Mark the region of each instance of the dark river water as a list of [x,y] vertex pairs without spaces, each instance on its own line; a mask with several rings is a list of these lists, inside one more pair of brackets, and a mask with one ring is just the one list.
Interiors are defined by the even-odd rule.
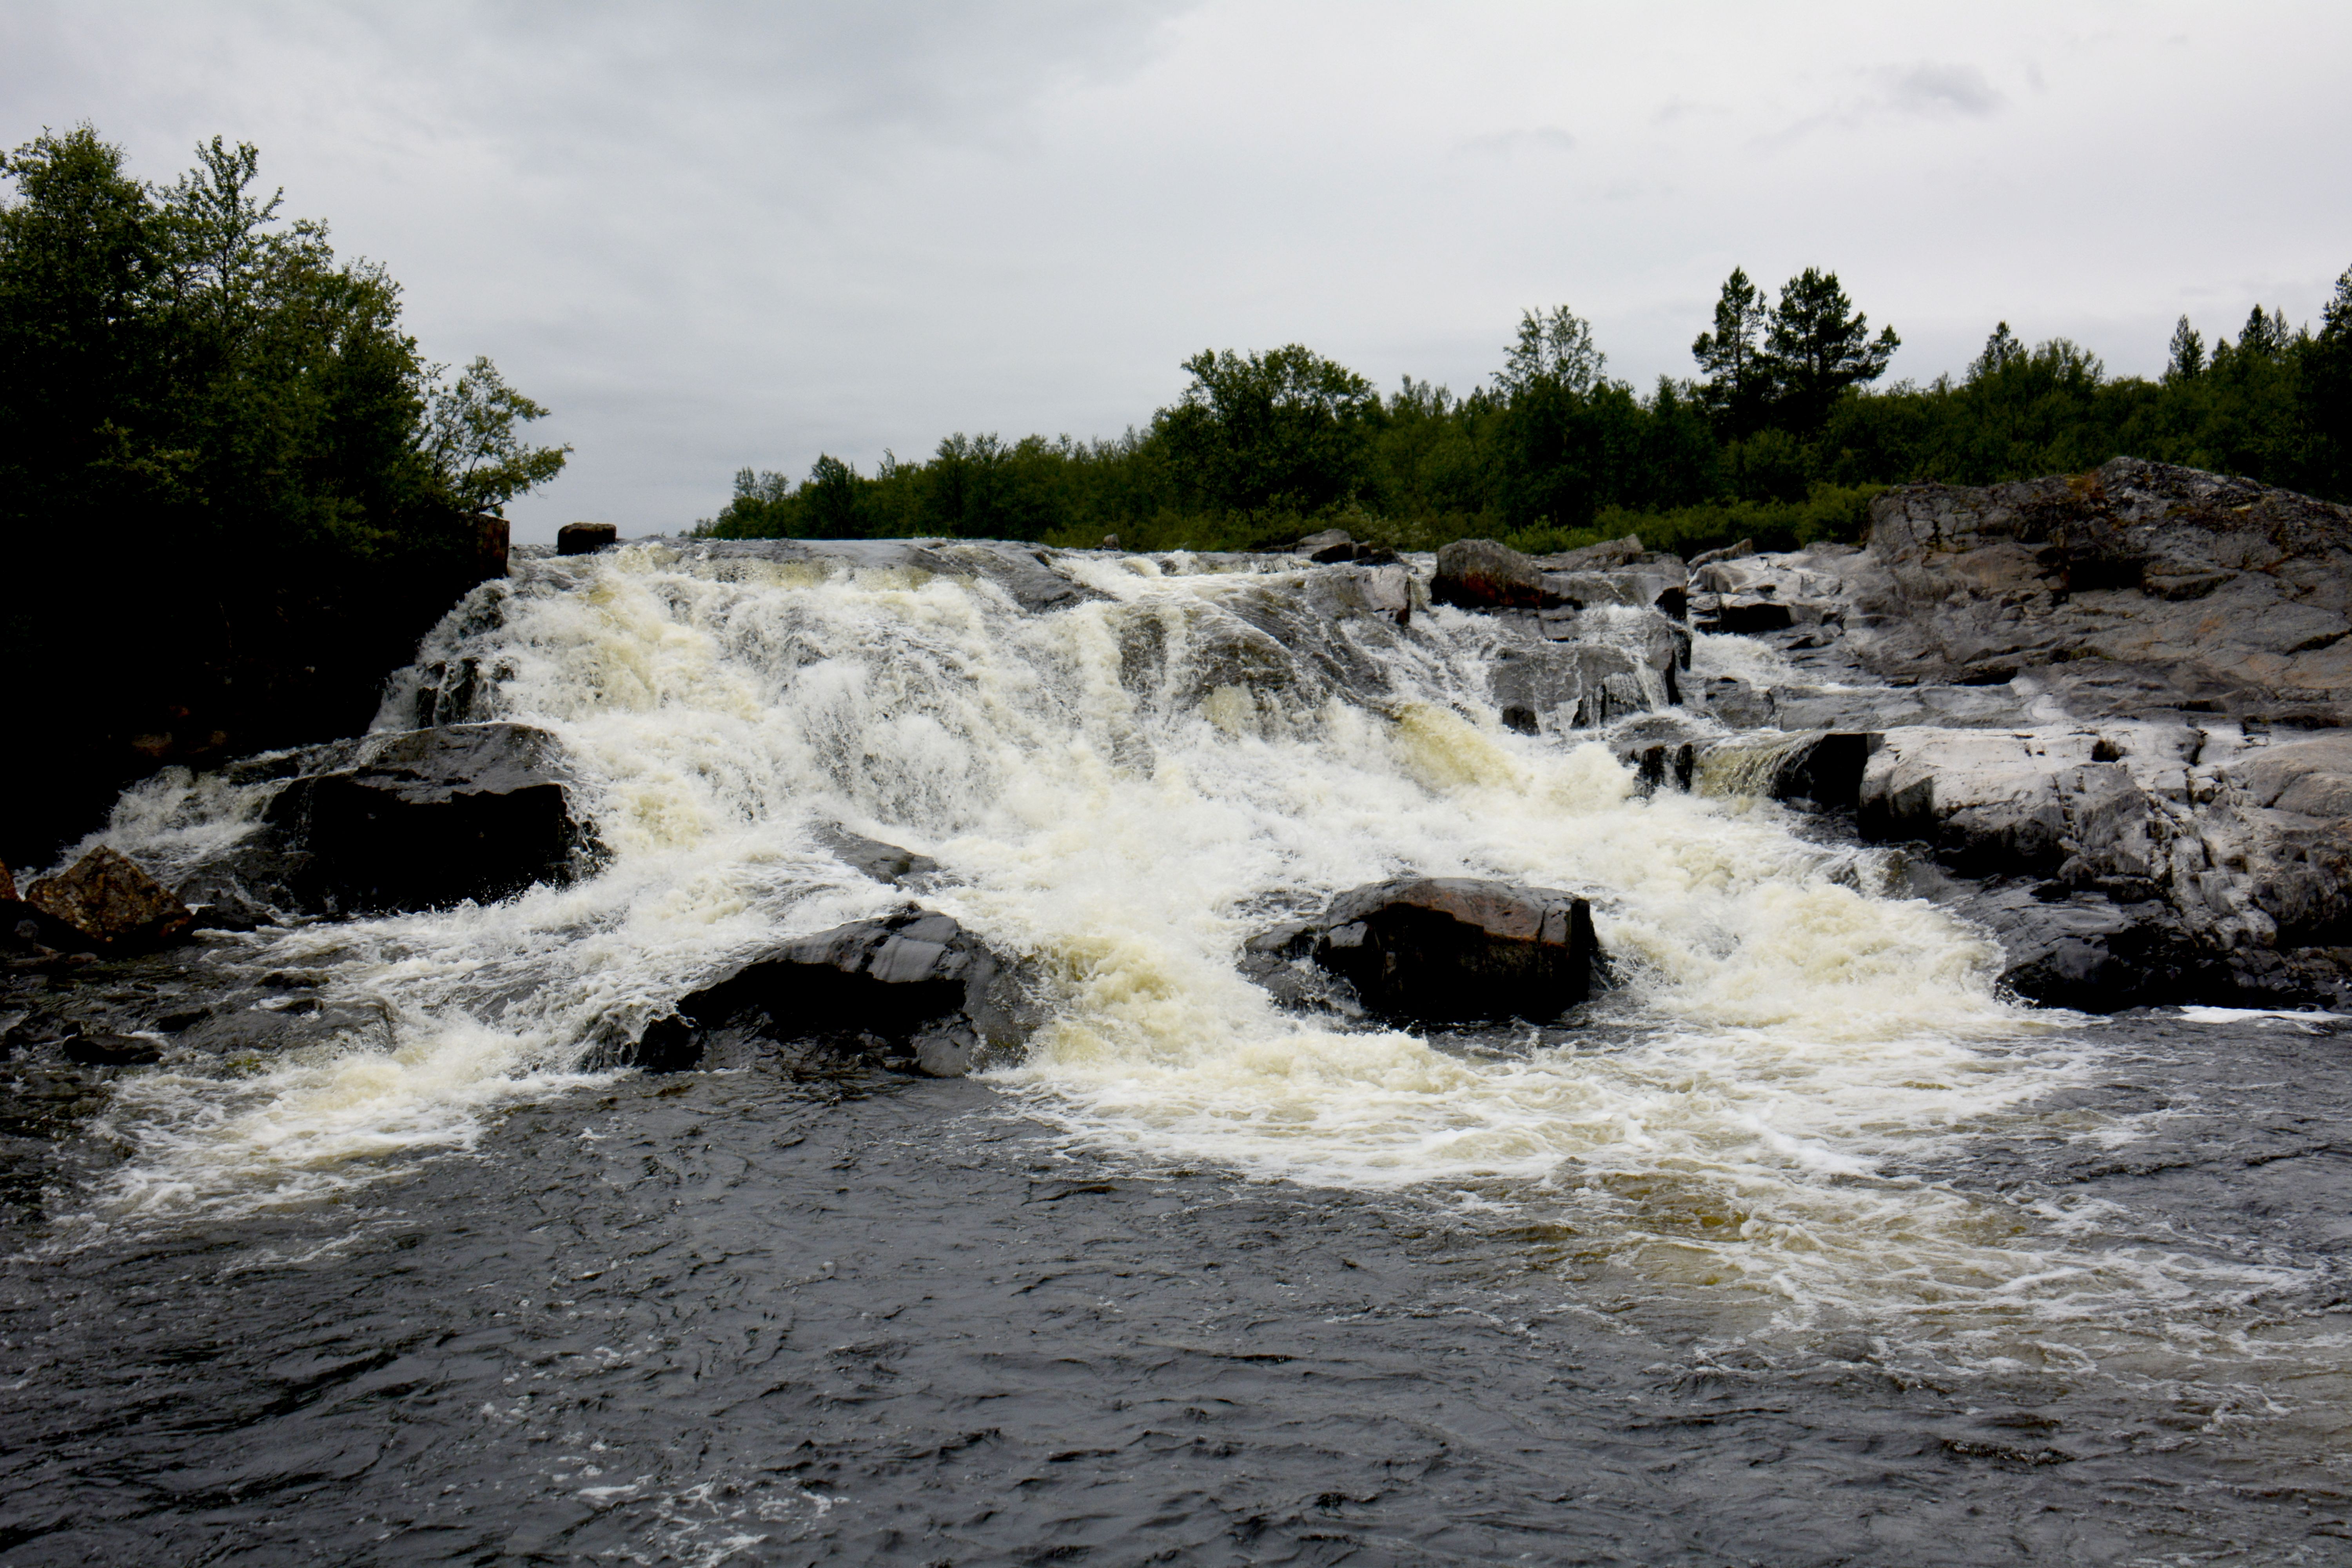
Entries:
[[315,1207],[50,1247],[20,1216],[0,1308],[0,1563],[43,1563],[583,1562],[1979,1563],[2330,1563],[2350,1560],[2340,1250],[2352,1231],[2351,1044],[2319,1023],[2203,1025],[2147,1014],[2094,1027],[2103,1071],[2068,1097],[2084,1112],[2160,1117],[2163,1130],[2109,1157],[2059,1131],[1985,1142],[1927,1176],[2011,1205],[2112,1203],[2109,1233],[2271,1273],[2266,1300],[2212,1308],[2243,1319],[2241,1352],[1918,1371],[1864,1330],[1773,1336],[1706,1291],[1666,1289],[1583,1253],[1573,1226],[1531,1223],[1465,1192],[1369,1195],[1089,1155],[991,1086],[877,1078],[809,1082],[762,1070],[619,1079],[501,1114],[477,1147]]
[[[1582,656],[1507,645],[1493,618],[1423,605],[1399,625],[1403,569],[1066,555],[1084,601],[1033,613],[980,574],[789,559],[778,547],[643,544],[579,561],[525,561],[449,617],[387,696],[381,729],[415,724],[420,694],[553,735],[609,858],[592,877],[478,907],[280,925],[58,974],[11,961],[0,988],[0,1568],[69,1563],[2310,1563],[2350,1562],[2352,1021],[2170,1011],[2097,1020],[2014,1005],[1985,934],[1901,890],[1888,856],[1716,778],[1645,795],[1602,733],[1502,725],[1488,684],[1498,661]],[[810,1069],[793,1055],[666,1076],[609,1071],[610,1048],[750,954],[903,901],[824,847],[837,826],[936,860],[920,895],[1030,975],[1042,1020],[1019,1063],[957,1082]],[[1557,1026],[1433,1039],[1282,1007],[1234,967],[1249,933],[1344,889],[1402,873],[1498,878],[1586,894],[1618,986]],[[93,837],[171,879],[246,843],[286,770],[151,780]],[[1652,611],[1594,608],[1574,625],[1633,710],[1666,702]],[[1761,643],[1701,636],[1685,685],[1786,677]],[[151,1066],[73,1066],[70,1029],[139,1036]]]

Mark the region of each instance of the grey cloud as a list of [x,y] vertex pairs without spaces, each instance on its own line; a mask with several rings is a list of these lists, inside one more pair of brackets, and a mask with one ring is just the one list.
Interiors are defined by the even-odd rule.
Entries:
[[1924,63],[1888,70],[1890,105],[1912,113],[1989,116],[2000,109],[2008,100],[1991,86],[1982,70],[1974,65]]

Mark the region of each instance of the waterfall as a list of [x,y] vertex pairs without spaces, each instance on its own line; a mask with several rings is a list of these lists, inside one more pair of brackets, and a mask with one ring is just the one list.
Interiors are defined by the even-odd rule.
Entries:
[[[593,1080],[614,1047],[727,963],[775,940],[884,912],[907,897],[842,867],[818,836],[835,826],[933,857],[943,871],[923,899],[1039,975],[1051,1016],[1024,1061],[991,1075],[1017,1110],[1092,1146],[1309,1183],[1459,1191],[1583,1237],[1577,1245],[1652,1280],[1753,1287],[1756,1300],[1802,1316],[1842,1306],[1931,1316],[2035,1295],[2053,1311],[2147,1297],[2153,1263],[2126,1247],[2071,1254],[2003,1206],[1963,1196],[1909,1173],[2084,1071],[2064,1016],[2021,1011],[1994,995],[1991,945],[1928,904],[1878,895],[1854,857],[1806,839],[1780,808],[1734,794],[1640,793],[1601,734],[1506,729],[1487,692],[1496,625],[1474,613],[1424,605],[1401,626],[1369,568],[1310,569],[1275,560],[1059,556],[1084,601],[1034,614],[987,574],[810,559],[756,544],[645,542],[591,558],[532,561],[455,609],[388,693],[379,729],[458,719],[522,721],[560,736],[612,859],[593,879],[494,904],[261,932],[220,952],[242,971],[312,970],[373,1022],[310,1054],[126,1079],[110,1120],[131,1151],[98,1207],[121,1222],[297,1202],[360,1186],[418,1156],[467,1146],[497,1107]],[[1622,984],[1570,1028],[1497,1030],[1454,1041],[1284,1012],[1234,965],[1250,932],[1352,886],[1402,873],[1500,878],[1585,892]],[[153,864],[216,846],[251,823],[276,784],[176,777],[131,792],[103,838]]]

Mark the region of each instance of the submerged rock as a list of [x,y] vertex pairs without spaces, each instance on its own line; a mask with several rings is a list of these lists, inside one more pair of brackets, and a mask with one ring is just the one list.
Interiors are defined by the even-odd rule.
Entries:
[[940,868],[934,859],[880,841],[856,835],[833,825],[820,825],[811,836],[846,866],[877,881],[898,886],[936,873]]
[[1463,1023],[1509,1017],[1548,1021],[1589,998],[1601,959],[1586,900],[1573,893],[1486,879],[1402,878],[1354,889],[1337,896],[1318,919],[1272,928],[1245,943],[1242,968],[1289,1002],[1305,998],[1294,977],[1282,973],[1287,964],[1304,961],[1348,983],[1366,1010],[1402,1023]]
[[411,910],[507,897],[536,883],[568,883],[598,853],[593,826],[573,809],[560,744],[545,731],[510,722],[445,726],[369,738],[356,764],[293,780],[268,807],[268,820],[284,835],[275,850],[299,851],[310,858],[299,871],[308,891],[339,912]]
[[673,1013],[649,1024],[635,1047],[634,1061],[651,1070],[677,1070],[751,1042],[816,1043],[863,1053],[885,1063],[937,1077],[961,1076],[995,1053],[1014,1053],[1024,1044],[1033,1024],[1014,968],[947,916],[910,905],[885,919],[858,921],[780,944],[736,964],[725,977],[679,998]]
[[34,881],[26,890],[24,904],[49,922],[43,936],[61,932],[62,942],[104,952],[121,952],[159,946],[186,932],[193,921],[192,911],[144,869],[113,849],[101,847],[88,853],[65,872]]

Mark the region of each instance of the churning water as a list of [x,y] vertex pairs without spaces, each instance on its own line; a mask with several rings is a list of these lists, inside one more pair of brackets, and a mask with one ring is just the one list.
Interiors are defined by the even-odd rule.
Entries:
[[[179,1269],[194,1236],[229,1248],[190,1276],[373,1268],[420,1192],[478,1215],[496,1193],[547,1215],[572,1180],[584,1215],[673,1161],[722,1165],[711,1223],[740,1231],[786,1174],[751,1175],[781,1118],[837,1145],[878,1116],[920,1189],[859,1198],[770,1279],[772,1291],[844,1279],[832,1254],[977,1246],[944,1215],[1005,1204],[1008,1169],[1085,1173],[1074,1191],[1175,1206],[1190,1231],[996,1241],[1019,1258],[1120,1253],[1130,1279],[1283,1253],[1305,1229],[1426,1283],[1387,1292],[1487,1326],[1374,1333],[1352,1356],[1469,1354],[1503,1383],[1582,1356],[1610,1414],[1514,1415],[1527,1444],[1592,1442],[1642,1382],[1737,1381],[1728,1414],[1827,1431],[1790,1410],[1863,1403],[1901,1430],[2031,1405],[2000,1436],[1943,1435],[1916,1462],[1789,1439],[1834,1489],[1790,1523],[1779,1487],[1717,1477],[1701,1499],[1617,1493],[1580,1537],[1575,1509],[1483,1536],[1402,1534],[1374,1496],[1412,1506],[1395,1473],[1330,1517],[1360,1561],[1475,1559],[1576,1540],[1570,1560],[2005,1561],[2053,1546],[1995,1474],[1948,1487],[1975,1500],[1906,1537],[1856,1522],[1907,1515],[1953,1464],[2032,1476],[2040,1508],[2067,1493],[2050,1468],[2193,1446],[2161,1529],[2106,1494],[2058,1544],[2097,1561],[2214,1561],[2245,1550],[2327,1557],[2342,1452],[2343,1340],[2327,1226],[2233,1229],[2226,1192],[2116,1182],[2213,1133],[2212,1100],[2241,1090],[2225,1058],[1996,996],[1987,940],[1926,903],[1889,897],[1879,852],[1829,842],[1723,772],[1712,793],[1641,795],[1601,737],[1506,730],[1486,696],[1496,629],[1479,616],[1423,606],[1404,627],[1367,603],[1370,573],[1088,554],[1057,562],[1099,596],[1049,614],[1028,614],[984,577],[782,559],[760,548],[651,542],[583,560],[533,562],[478,593],[429,639],[419,665],[468,672],[461,718],[538,724],[563,741],[611,859],[593,879],[494,905],[261,932],[214,951],[225,973],[307,974],[353,1025],[303,1053],[123,1076],[101,1116],[93,1156],[18,1268],[35,1281],[131,1255]],[[933,857],[943,869],[922,899],[1034,968],[1052,1016],[1024,1062],[971,1085],[902,1085],[811,1109],[783,1086],[696,1079],[697,1125],[673,1125],[667,1086],[600,1067],[672,1001],[750,949],[882,911],[907,896],[845,869],[816,836],[833,824]],[[1424,1037],[1286,1014],[1234,966],[1244,937],[1339,889],[1401,873],[1494,877],[1585,891],[1622,984],[1566,1026]],[[897,1553],[820,1483],[760,1483],[684,1462],[604,1482],[576,1408],[539,1437],[581,1458],[514,1469],[517,1494],[587,1500],[537,1551],[664,1561]],[[131,795],[102,837],[152,865],[188,864],[255,823],[273,785],[163,779]],[[1301,1342],[1367,1320],[1291,1257],[1227,1309]],[[1109,1291],[1082,1331],[1056,1313],[1029,1323],[1034,1349],[1101,1357],[1110,1339],[1203,1355],[1198,1325],[1107,1331]],[[967,1530],[952,1557],[1013,1560],[1066,1528],[1068,1501]],[[1160,1528],[1201,1559],[1258,1554],[1215,1531],[1194,1541],[1158,1494],[1107,1509],[1142,1560]],[[596,1221],[597,1277],[677,1242],[630,1197]],[[2294,1470],[2268,1524],[2249,1524],[2236,1465]],[[1742,638],[1701,638],[1700,669],[1753,674],[1773,656]],[[1648,1447],[1728,1464],[1717,1437],[1667,1424]],[[1585,1322],[1581,1345],[1534,1352],[1525,1321]],[[400,1557],[423,1515],[393,1508],[383,1546],[339,1550]],[[2247,1040],[2265,1020],[2213,1016],[2165,1027]],[[761,1291],[720,1244],[726,1311]],[[390,691],[379,728],[415,722],[415,677]],[[173,1539],[288,1543],[248,1521]],[[949,1528],[898,1504],[904,1552]],[[702,1442],[740,1466],[758,1447],[730,1428]],[[1625,1534],[1694,1505],[1693,1534]],[[1326,1430],[1301,1474],[1358,1450]],[[912,1487],[854,1467],[842,1495]],[[685,1302],[691,1267],[635,1287]],[[1488,1489],[1533,1509],[1531,1483],[1495,1471]],[[1287,1556],[1320,1556],[1294,1520],[1275,1529]],[[656,1151],[623,1178],[604,1142]],[[1227,1215],[1280,1210],[1272,1243]],[[496,1207],[511,1248],[537,1228]],[[1590,636],[1639,635],[1594,615]]]

